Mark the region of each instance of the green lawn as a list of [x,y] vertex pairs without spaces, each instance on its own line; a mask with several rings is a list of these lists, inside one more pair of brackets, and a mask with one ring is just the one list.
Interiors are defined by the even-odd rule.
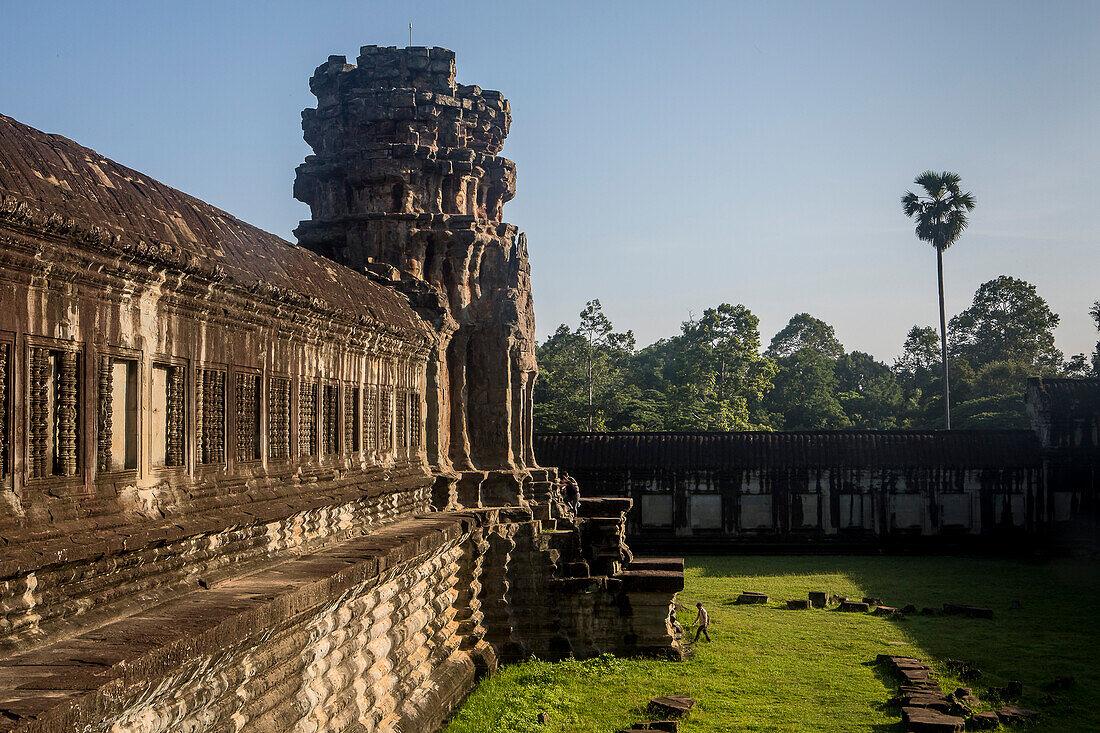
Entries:
[[[693,621],[695,601],[703,601],[711,613],[713,643],[696,643],[689,661],[674,663],[609,657],[551,664],[535,660],[509,667],[480,685],[446,729],[447,733],[611,732],[645,717],[641,708],[651,695],[688,694],[699,700],[697,709],[680,729],[685,733],[740,731],[902,731],[899,712],[885,703],[894,693],[893,684],[871,663],[880,652],[917,656],[935,667],[949,692],[957,683],[938,662],[949,658],[972,662],[985,676],[971,687],[985,700],[986,687],[1018,678],[1026,688],[1022,704],[1042,711],[1044,719],[1030,731],[1100,731],[1100,628],[1100,565],[1082,560],[1041,562],[964,558],[828,557],[688,558],[685,590],[679,597],[681,622]],[[869,615],[819,611],[787,611],[782,605],[787,598],[805,598],[812,589],[852,596],[872,595],[891,605],[941,606],[945,601],[988,606],[996,610],[993,620],[913,615],[897,621]],[[1052,704],[1042,705],[1042,686],[1060,675],[1074,675],[1077,684]],[[767,606],[737,606],[733,602],[741,590],[766,591],[773,599]],[[538,725],[538,712],[549,712],[550,724]],[[1014,599],[1023,607],[1010,609]]]

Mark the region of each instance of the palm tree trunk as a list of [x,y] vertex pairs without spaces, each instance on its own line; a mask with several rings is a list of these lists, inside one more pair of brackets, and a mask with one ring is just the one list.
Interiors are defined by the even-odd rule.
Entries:
[[950,409],[950,399],[949,378],[945,312],[942,257],[942,249],[936,246],[937,258],[940,328],[941,342],[942,371],[944,397],[945,430],[951,430]]

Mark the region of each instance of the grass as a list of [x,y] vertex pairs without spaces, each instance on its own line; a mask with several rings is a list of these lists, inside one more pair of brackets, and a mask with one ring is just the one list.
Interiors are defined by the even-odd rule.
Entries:
[[[1100,568],[1093,562],[1064,560],[1044,562],[964,558],[808,557],[689,558],[679,617],[685,625],[694,619],[694,602],[702,601],[711,613],[713,643],[695,643],[690,659],[680,663],[610,657],[552,664],[536,660],[510,666],[481,683],[446,729],[447,733],[610,733],[646,717],[642,708],[650,696],[683,693],[698,698],[698,707],[681,727],[683,733],[742,731],[789,731],[884,732],[902,730],[899,711],[885,703],[894,693],[894,682],[871,663],[880,652],[918,656],[936,669],[947,691],[968,683],[984,701],[987,687],[1019,679],[1026,689],[1021,705],[1041,710],[1043,717],[1030,731],[1100,731],[1100,666],[1093,662],[1100,645]],[[863,614],[785,610],[787,598],[805,598],[812,589],[852,596],[872,595],[891,605],[941,606],[945,601],[993,607],[995,619],[911,615],[900,621]],[[957,681],[941,663],[946,659],[968,660],[985,674],[976,684]],[[1043,686],[1059,675],[1074,675],[1077,685],[1057,694],[1055,704],[1042,705]],[[734,598],[743,590],[763,591],[773,596],[769,605],[737,606]],[[548,725],[537,724],[538,712],[550,713]]]

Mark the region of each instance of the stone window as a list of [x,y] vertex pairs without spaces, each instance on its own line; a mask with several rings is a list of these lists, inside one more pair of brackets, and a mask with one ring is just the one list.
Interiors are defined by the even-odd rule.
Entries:
[[269,379],[267,415],[268,425],[268,453],[270,458],[280,460],[290,458],[290,405],[291,383],[289,378],[273,377]]
[[10,451],[9,445],[10,437],[10,420],[8,403],[9,389],[9,375],[11,371],[11,365],[10,360],[12,351],[10,343],[0,343],[0,479],[4,479],[9,475]]
[[184,465],[185,453],[185,394],[186,368],[181,365],[154,365],[152,372],[151,408],[150,412],[151,456],[151,464],[156,467],[179,467]]
[[338,386],[331,384],[325,384],[323,388],[322,423],[323,453],[328,455],[337,453]]
[[317,399],[317,383],[302,382],[299,387],[298,436],[298,452],[301,457],[314,455],[317,451],[316,419]]
[[75,350],[33,346],[29,351],[28,372],[29,421],[28,428],[29,447],[28,460],[31,478],[42,478],[50,476],[74,476],[80,471],[80,458],[78,448],[80,437],[79,404],[79,353]]
[[379,403],[379,451],[387,452],[393,449],[393,435],[394,427],[393,414],[394,392],[393,387],[379,387],[380,398]]
[[405,390],[398,390],[396,397],[396,433],[397,447],[402,450],[408,446],[408,407],[409,393]]
[[419,448],[422,441],[421,394],[417,391],[410,392],[410,445],[415,448]]
[[199,369],[196,375],[196,431],[197,463],[204,465],[224,464],[226,459],[225,411],[226,407],[226,371],[217,369]]
[[102,472],[113,472],[136,469],[138,465],[139,417],[139,362],[135,359],[120,358],[104,354],[100,357],[98,378],[99,408],[97,451],[97,469]]
[[378,414],[378,389],[373,385],[368,385],[365,389],[365,399],[363,399],[362,411],[363,443],[365,451],[372,452],[376,450],[378,430],[377,418]]
[[258,460],[261,456],[260,451],[260,417],[261,409],[260,402],[259,375],[255,374],[238,372],[235,376],[236,418],[235,422],[236,434],[236,461],[243,462]]
[[360,420],[361,413],[360,402],[361,400],[359,386],[345,385],[344,392],[344,411],[343,415],[344,443],[343,447],[345,452],[358,452],[361,448],[360,440],[361,432]]

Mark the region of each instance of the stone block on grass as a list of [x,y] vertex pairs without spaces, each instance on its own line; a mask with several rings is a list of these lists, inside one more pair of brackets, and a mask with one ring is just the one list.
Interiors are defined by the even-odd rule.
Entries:
[[791,610],[807,610],[811,607],[809,599],[792,599],[787,601],[787,608]]
[[1033,722],[1040,717],[1040,713],[1036,711],[1012,705],[1007,705],[997,708],[995,711],[1001,723],[1005,725],[1013,725]]
[[814,608],[823,608],[828,604],[829,598],[829,594],[825,592],[810,592],[808,597],[811,604]]
[[863,612],[865,613],[869,611],[869,605],[866,603],[854,601],[843,601],[837,610],[843,612]]
[[960,733],[964,730],[965,722],[964,718],[943,713],[928,708],[902,707],[902,718],[907,730],[916,733]]
[[997,729],[1000,725],[1000,720],[998,716],[995,712],[988,711],[986,712],[977,712],[972,714],[968,723],[968,727],[975,730],[992,730]]
[[662,696],[652,698],[649,702],[649,711],[665,718],[681,718],[687,716],[696,704],[696,700],[688,696],[676,695]]
[[765,594],[753,593],[741,593],[737,599],[737,604],[767,604],[769,600],[769,596]]

